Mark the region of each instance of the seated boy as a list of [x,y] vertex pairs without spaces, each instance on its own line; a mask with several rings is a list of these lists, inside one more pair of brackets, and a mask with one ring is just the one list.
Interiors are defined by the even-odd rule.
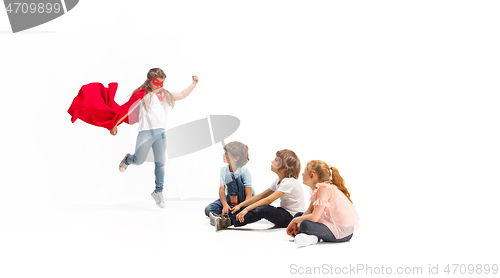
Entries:
[[212,225],[214,225],[213,218],[209,216],[213,213],[217,215],[223,214],[227,214],[232,206],[235,206],[244,201],[250,198],[254,195],[254,191],[252,187],[251,176],[249,170],[244,166],[249,161],[248,152],[248,147],[241,142],[233,141],[224,146],[223,163],[229,163],[221,168],[220,177],[219,198],[205,208],[205,214],[210,217]]

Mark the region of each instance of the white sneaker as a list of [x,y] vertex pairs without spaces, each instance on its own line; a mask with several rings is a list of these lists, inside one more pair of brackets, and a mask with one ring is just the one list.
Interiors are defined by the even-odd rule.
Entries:
[[151,195],[155,201],[158,207],[163,208],[165,207],[165,204],[163,198],[163,193],[161,192],[157,192],[156,190],[152,192]]
[[294,241],[297,245],[301,246],[301,247],[315,244],[319,241],[318,237],[313,235],[308,235],[304,233],[300,233],[296,235]]
[[119,171],[121,172],[125,172],[126,168],[127,170],[128,164],[125,163],[125,161],[128,157],[129,156],[130,156],[129,152],[128,154],[126,154],[124,158],[122,160],[119,165]]
[[210,224],[213,226],[217,225],[216,224],[216,220],[218,216],[220,219],[221,215],[219,214],[217,214],[213,212],[210,212],[209,214]]
[[215,220],[215,225],[216,231],[218,231],[222,229],[224,229],[232,225],[231,220],[227,214],[221,214],[221,215],[217,217],[216,215]]

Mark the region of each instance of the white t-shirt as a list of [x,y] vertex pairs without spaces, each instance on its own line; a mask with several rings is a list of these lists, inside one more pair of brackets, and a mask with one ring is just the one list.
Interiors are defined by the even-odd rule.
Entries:
[[[139,131],[145,130],[149,130],[161,128],[166,128],[168,112],[171,108],[167,105],[163,105],[159,100],[158,96],[154,93],[147,93],[144,97],[140,104],[139,119]],[[149,104],[150,98],[154,99],[153,100],[151,106],[147,111],[144,106]]]
[[269,188],[273,191],[278,191],[286,193],[280,197],[280,206],[287,211],[293,216],[298,212],[305,212],[305,202],[304,191],[300,183],[296,179],[292,178],[284,178],[279,185],[279,178],[277,178],[271,185]]

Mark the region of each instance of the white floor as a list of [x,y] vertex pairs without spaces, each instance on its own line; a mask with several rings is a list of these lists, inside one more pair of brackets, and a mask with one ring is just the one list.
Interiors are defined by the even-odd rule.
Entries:
[[[138,202],[107,204],[69,202],[65,204],[44,203],[23,206],[21,199],[16,206],[3,207],[0,235],[2,266],[0,270],[1,277],[166,277],[170,274],[201,274],[208,277],[216,277],[232,275],[238,277],[278,277],[312,271],[335,275],[335,269],[352,270],[359,267],[373,267],[372,271],[383,272],[382,268],[392,267],[394,272],[397,267],[422,267],[423,275],[414,276],[425,277],[430,266],[440,264],[441,269],[448,263],[498,263],[498,255],[482,252],[489,248],[484,239],[459,242],[456,235],[444,236],[436,230],[436,237],[430,236],[427,232],[407,229],[402,225],[393,235],[381,229],[384,223],[374,224],[373,215],[366,220],[350,242],[337,244],[323,243],[307,247],[297,247],[286,234],[284,229],[271,229],[272,224],[264,220],[239,228],[216,231],[204,214],[204,208],[212,199],[167,199],[165,209],[157,208],[150,196],[137,197]],[[365,274],[364,270],[359,270],[357,274]]]
[[[205,199],[190,200],[168,199],[164,210],[157,208],[152,199],[145,197],[143,201],[133,203],[111,204],[74,204],[41,206],[36,210],[17,211],[14,217],[6,217],[2,226],[13,229],[2,229],[2,268],[0,272],[8,273],[10,277],[166,277],[170,274],[202,274],[209,277],[227,276],[232,274],[238,277],[254,277],[258,275],[265,277],[291,275],[315,269],[329,275],[330,267],[379,267],[398,267],[421,266],[425,274],[429,265],[436,261],[442,262],[444,252],[453,263],[453,256],[443,240],[441,246],[428,246],[420,240],[394,236],[398,243],[390,241],[391,236],[376,241],[377,236],[369,235],[371,229],[366,227],[355,234],[351,242],[338,244],[324,243],[301,248],[291,242],[284,229],[270,229],[273,225],[265,220],[239,228],[228,229],[216,232],[203,212],[204,207],[212,200]],[[452,244],[458,251],[460,246],[467,248],[464,244]]]
[[[372,268],[372,273],[384,278],[383,267],[422,267],[422,273],[403,277],[470,276],[443,272],[448,265],[461,264],[459,270],[500,263],[500,201],[500,143],[498,98],[500,53],[498,1],[311,1],[254,1],[250,4],[238,1],[154,1],[154,7],[128,1],[83,1],[66,16],[23,33],[11,35],[7,15],[0,11],[1,50],[0,81],[3,95],[0,179],[0,278],[23,277],[67,277],[177,277],[181,274],[199,274],[205,277],[284,277],[319,267],[325,275],[331,265],[351,274],[351,266]],[[277,150],[288,148],[297,152],[303,165],[314,158],[323,160],[340,169],[353,198],[362,226],[350,242],[297,248],[282,229],[268,229],[272,225],[264,221],[236,230],[214,231],[204,214],[204,207],[216,197],[222,152],[220,143],[171,162],[165,180],[166,190],[178,189],[176,197],[213,197],[208,199],[168,200],[166,209],[158,209],[149,195],[152,190],[152,164],[130,169],[123,175],[116,169],[124,154],[134,150],[138,126],[121,125],[117,136],[79,121],[71,123],[67,110],[82,84],[118,82],[120,86],[115,99],[121,105],[132,90],[141,84],[147,69],[159,66],[170,76],[164,87],[175,92],[185,89],[194,73],[201,78],[196,90],[168,115],[170,128],[215,114],[236,115],[242,124],[225,142],[240,141],[248,145],[251,159],[248,165],[256,192],[264,191],[276,177],[268,168]],[[144,37],[155,41],[160,47],[150,55],[134,41]],[[129,20],[132,12],[156,20]],[[440,275],[429,275],[429,269],[438,266]]]
[[265,272],[277,274],[288,274],[291,263],[297,263],[312,256],[317,257],[319,252],[332,255],[327,261],[333,262],[338,255],[352,254],[359,246],[356,241],[336,245],[322,244],[306,248],[298,248],[285,233],[285,229],[271,229],[272,224],[264,220],[245,227],[216,231],[204,214],[204,208],[211,200],[191,200],[167,199],[165,209],[158,209],[151,198],[146,198],[140,202],[109,205],[99,204],[71,204],[56,206],[42,206],[36,211],[31,209],[16,213],[16,217],[6,218],[11,229],[2,230],[2,246],[3,260],[1,272],[8,273],[14,277],[42,276],[47,277],[146,277],[150,276],[164,277],[171,273],[186,273],[205,274],[212,278],[223,273],[235,273],[238,277]]

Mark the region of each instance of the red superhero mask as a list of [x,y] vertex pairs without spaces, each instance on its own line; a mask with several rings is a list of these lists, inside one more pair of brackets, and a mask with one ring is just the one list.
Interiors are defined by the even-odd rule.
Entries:
[[161,82],[157,79],[156,78],[152,78],[152,81],[153,85],[161,87],[163,87],[163,81]]

